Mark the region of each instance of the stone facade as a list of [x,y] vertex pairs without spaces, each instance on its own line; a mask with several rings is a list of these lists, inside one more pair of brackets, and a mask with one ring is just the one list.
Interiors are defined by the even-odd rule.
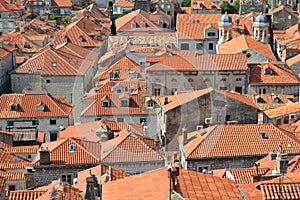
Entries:
[[23,11],[16,11],[16,13],[20,16],[18,17],[14,16],[10,13],[7,11],[1,11],[0,14],[0,32],[4,33],[8,33],[12,31],[13,30],[17,20],[21,20],[22,18],[24,21],[25,15],[25,10],[21,10]]
[[[0,72],[1,70],[0,79],[0,94],[7,93],[11,92],[10,91],[10,82],[11,82],[9,74],[10,74],[12,70],[16,68],[16,51],[12,51],[14,52],[9,52],[9,54],[4,57],[3,56],[0,60]],[[3,48],[3,42],[0,42],[0,48]]]
[[194,72],[186,71],[176,71],[172,72],[160,71],[146,71],[147,83],[146,81],[147,87],[146,86],[148,96],[157,96],[155,91],[160,90],[160,94],[159,96],[172,95],[176,92],[183,91],[188,91],[197,90],[210,87],[217,89],[233,90],[242,93],[247,93],[247,88],[249,72],[247,71],[192,71]]
[[29,10],[35,17],[40,16],[45,14],[49,14],[51,9],[51,0],[44,0],[42,1],[33,1],[29,2],[29,5],[28,3],[27,7]]
[[165,162],[163,160],[161,161],[155,161],[139,162],[121,163],[102,163],[104,164],[121,170],[127,173],[132,175],[137,174],[157,169],[165,166]]
[[265,13],[266,10],[265,5],[265,4],[261,2],[263,1],[257,0],[247,0],[246,2],[241,4],[240,9],[240,14],[248,14],[250,12],[256,12],[261,13],[259,12]]
[[96,166],[98,164],[79,164],[77,165],[55,165],[35,166],[34,169],[35,170],[34,174],[35,186],[39,186],[47,184],[54,180],[56,180],[60,178],[63,178],[63,175],[70,175],[72,176],[68,176],[72,179],[68,180],[71,184],[75,183],[73,182],[74,178],[77,178],[77,173],[83,170]]
[[281,10],[275,13],[273,13],[272,20],[273,29],[278,30],[284,30],[289,28],[296,24],[297,24],[298,20],[298,16],[296,14],[290,13],[293,11],[289,11],[285,9],[281,9]]
[[[69,117],[46,117],[40,118],[35,117],[31,118],[26,118],[6,119],[0,119],[0,127],[2,127],[2,130],[15,130],[20,131],[22,130],[29,131],[29,130],[34,131],[36,128],[38,131],[42,131],[45,132],[45,141],[48,142],[52,140],[56,140],[58,132],[60,131],[60,127],[61,125],[65,127],[69,126],[70,125],[70,121]],[[55,120],[55,124],[53,124],[54,122]]]
[[235,121],[238,123],[244,124],[257,123],[258,113],[257,109],[234,99],[230,98],[223,94],[213,91],[186,103],[173,109],[166,112],[161,110],[158,116],[158,131],[159,135],[162,140],[163,145],[164,141],[167,146],[167,150],[178,150],[178,145],[177,138],[181,133],[184,126],[188,132],[197,131],[195,130],[205,128],[214,124],[224,124],[230,121]]

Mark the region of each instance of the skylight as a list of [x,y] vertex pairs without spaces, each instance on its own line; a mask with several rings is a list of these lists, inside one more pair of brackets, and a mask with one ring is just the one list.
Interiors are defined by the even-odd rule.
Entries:
[[264,140],[268,139],[268,137],[266,133],[260,133],[260,138]]

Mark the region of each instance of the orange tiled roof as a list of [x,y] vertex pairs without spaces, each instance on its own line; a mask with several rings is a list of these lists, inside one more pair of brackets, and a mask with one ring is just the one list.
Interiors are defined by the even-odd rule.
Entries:
[[0,148],[0,156],[1,164],[5,164],[18,163],[25,163],[23,164],[29,163],[29,162],[23,159],[18,157],[11,153],[7,151],[2,149],[2,151]]
[[79,138],[90,141],[97,141],[100,139],[96,135],[97,130],[103,125],[107,127],[108,131],[114,132],[118,132],[124,129],[129,130],[127,131],[133,132],[142,136],[143,134],[143,128],[141,124],[131,124],[123,122],[118,122],[107,120],[104,122],[100,120],[100,121],[85,123],[73,126],[68,126],[65,130],[61,131],[60,130],[59,138],[62,139],[69,138],[67,137]]
[[0,176],[2,177],[6,177],[4,178],[8,181],[16,181],[25,180],[24,173],[23,171],[8,171],[10,172],[6,171],[0,171]]
[[118,137],[113,139],[106,142],[101,143],[102,152],[101,159],[103,163],[118,162],[136,162],[157,161],[162,161],[163,163],[163,158],[160,151],[155,149],[155,142],[152,138],[146,141],[140,137],[124,131],[120,132]]
[[29,162],[18,162],[16,163],[0,163],[0,169],[5,170],[12,170],[21,169],[25,169],[27,167],[31,166],[31,163]]
[[136,24],[136,28],[142,28],[141,22],[142,24],[142,22],[146,23],[146,28],[151,28],[158,31],[162,28],[162,20],[157,16],[150,13],[148,13],[142,10],[138,9],[138,10],[133,11],[117,19],[116,18],[116,23],[117,31],[127,31],[132,30],[131,26],[131,22],[135,22]]
[[116,7],[132,8],[134,7],[134,3],[132,1],[128,0],[120,0],[116,2],[116,4],[115,2],[113,6]]
[[[277,62],[268,61],[261,63],[257,64],[249,65],[250,71],[250,84],[299,84],[299,83],[293,72],[290,68],[286,67],[284,62]],[[271,70],[273,74],[269,75],[265,75],[265,71],[266,69]]]
[[231,54],[240,53],[244,50],[250,49],[255,51],[269,58],[269,59],[276,60],[276,59],[271,49],[270,45],[267,45],[260,42],[250,37],[245,35],[241,35],[241,36],[234,38],[229,41],[219,45],[218,47],[219,49],[219,53],[222,54]]
[[0,192],[4,191],[5,181],[4,177],[0,177]]
[[45,193],[47,191],[43,191],[27,190],[19,190],[15,191],[10,191],[8,198],[8,200],[26,200],[24,199],[32,200],[36,199]]
[[169,104],[164,105],[163,106],[165,97],[161,98],[160,100],[164,112],[167,112],[177,107],[187,103],[195,99],[208,94],[212,92],[217,92],[215,93],[223,94],[225,97],[230,98],[248,105],[255,108],[259,108],[252,101],[245,96],[240,94],[227,91],[218,90],[210,88],[206,88],[208,89],[197,90],[192,92],[188,92],[170,96],[167,96]]
[[146,61],[156,63],[145,70],[150,71],[168,71],[172,70],[181,71],[223,71],[240,70],[244,71],[248,69],[246,55],[240,54],[207,54],[196,56],[194,52],[178,52],[172,56],[150,56],[146,57]]
[[70,0],[55,0],[51,1],[52,6],[57,7],[64,7],[62,8],[68,7],[72,7],[72,1]]
[[79,189],[79,191],[85,191],[86,187],[86,178],[89,174],[90,176],[90,171],[91,169],[91,173],[96,176],[97,179],[99,184],[104,183],[106,176],[106,172],[109,171],[110,181],[113,181],[127,177],[131,176],[130,175],[118,169],[104,165],[100,165],[78,172],[77,177],[77,182],[74,186],[74,187]]
[[271,109],[264,111],[264,114],[270,119],[272,119],[278,117],[287,115],[293,113],[299,113],[300,107],[299,101],[295,103],[289,105],[283,106],[277,108]]
[[[168,199],[169,185],[168,172],[166,167],[141,174],[117,180],[103,185],[103,200],[115,200],[128,199],[126,200],[147,199],[151,200],[158,199]],[[241,197],[237,187],[232,181],[209,175],[187,170],[180,169],[177,183],[178,184],[176,192],[182,195],[183,198],[188,199],[240,199]],[[110,192],[112,191],[119,191],[116,193]],[[132,187],[125,187],[130,184]]]
[[[219,5],[215,3],[210,0],[194,0],[196,1],[192,1],[191,6],[192,9],[197,9],[195,10],[202,9],[215,9],[219,10],[221,9]],[[202,5],[202,7],[199,6]]]
[[[203,130],[201,130],[191,133],[195,135],[195,139],[193,140],[184,147],[185,156],[188,158],[195,158],[199,159],[203,158],[220,157],[245,156],[249,156],[266,155],[278,147],[282,143],[285,150],[289,153],[297,153],[300,149],[300,144],[294,135],[278,128],[271,124],[237,124],[233,125],[216,125]],[[265,133],[267,139],[262,139],[261,133]],[[286,149],[287,144],[291,145],[291,149]],[[207,133],[202,136],[199,134],[206,131]]]
[[6,150],[11,153],[14,154],[37,154],[38,150],[39,150],[39,146],[38,145],[34,145],[32,146],[13,146],[7,149]]
[[[13,5],[14,4],[9,4],[5,1],[4,0],[0,0],[0,12],[8,12],[13,16],[16,18],[20,18],[21,16],[14,12],[13,10],[19,10],[19,8],[18,7]],[[15,7],[12,7],[13,6]]]
[[[45,149],[48,148],[50,152],[50,160],[51,164],[84,164],[99,163],[100,159],[101,148],[99,143],[72,138],[69,138],[61,140],[52,142],[43,143],[41,147],[41,148]],[[40,163],[40,155],[39,152],[32,163],[34,165],[39,165]],[[74,144],[76,149],[74,153],[69,151],[69,146],[70,144]]]
[[289,67],[290,67],[295,64],[298,63],[299,63],[300,59],[300,53],[296,55],[287,59],[286,62]]
[[55,48],[47,47],[43,49],[43,50],[36,54],[28,60],[18,68],[16,69],[16,73],[36,73],[44,75],[84,75],[92,65],[93,67],[96,63],[97,57],[97,53],[93,51],[77,46],[71,43],[65,43],[62,45],[56,46]]
[[[36,117],[51,117],[58,116],[65,117],[69,116],[72,110],[72,105],[66,102],[59,101],[53,96],[49,94],[30,95],[30,91],[26,94],[4,94],[0,96],[0,112],[1,118],[22,118],[29,117],[29,118]],[[45,111],[38,111],[38,105],[42,102],[45,107]],[[17,111],[11,111],[11,106],[12,104],[17,107]]]

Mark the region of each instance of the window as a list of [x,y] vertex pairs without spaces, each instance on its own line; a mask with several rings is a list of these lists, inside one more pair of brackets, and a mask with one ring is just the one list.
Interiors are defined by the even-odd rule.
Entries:
[[208,36],[211,37],[217,36],[216,35],[216,33],[214,32],[208,32]]
[[295,114],[290,114],[290,119],[294,119],[295,118]]
[[14,121],[7,121],[7,126],[14,126]]
[[76,151],[76,147],[75,144],[69,144],[69,152],[75,152]]
[[50,125],[56,125],[56,120],[54,119],[50,119]]
[[201,43],[196,43],[196,49],[198,50],[202,50],[203,48],[203,44]]
[[226,82],[226,78],[222,78],[221,81],[222,82]]
[[78,42],[85,42],[84,38],[81,36],[78,38]]
[[240,78],[236,78],[236,82],[242,82],[242,79]]
[[62,180],[70,184],[72,184],[72,175],[70,174],[66,175],[63,175],[61,176]]
[[281,118],[277,118],[276,121],[276,125],[281,125],[281,124],[282,119]]
[[188,82],[192,83],[190,82],[194,82],[194,80],[190,78],[189,77]]
[[32,158],[30,154],[29,156],[28,154],[27,159],[31,159]]
[[272,75],[273,74],[273,70],[269,68],[265,68],[267,69],[264,69],[264,75]]
[[189,50],[189,44],[187,43],[182,43],[181,46],[181,50]]
[[197,125],[196,128],[196,130],[200,130],[203,129],[203,125]]
[[117,122],[124,122],[124,118],[117,118]]
[[222,122],[222,117],[223,116],[219,115],[217,117],[217,122],[220,123]]
[[214,50],[214,43],[209,43],[208,46],[209,44],[208,49],[210,50]]
[[172,83],[176,83],[177,81],[177,80],[173,78],[171,81]]
[[257,99],[257,103],[266,103],[264,99],[260,97]]
[[146,108],[154,108],[154,102],[150,100],[150,101],[147,102]]
[[33,120],[32,123],[33,127],[34,126],[38,125],[38,120]]
[[14,191],[15,189],[15,185],[9,185],[9,191]]
[[115,78],[115,74],[114,73],[110,73],[109,76],[110,79],[114,79]]
[[51,82],[48,78],[46,81],[47,85],[48,84]]
[[273,103],[277,104],[282,103],[283,103],[280,98],[276,97],[275,99],[274,97]]
[[209,170],[209,166],[199,166],[197,169],[197,171],[203,173],[201,172],[208,171]]
[[17,111],[17,105],[16,104],[12,104],[10,107],[10,110],[13,111]]
[[242,87],[235,87],[235,92],[237,92],[241,94],[242,94]]
[[120,107],[128,107],[129,105],[129,100],[127,99],[122,99],[120,103]]
[[141,123],[146,123],[147,122],[146,118],[140,118],[140,123],[143,124]]
[[131,28],[136,28],[136,23],[134,22],[131,23]]
[[56,141],[57,139],[57,132],[53,132],[55,133],[50,133],[50,141]]
[[155,88],[154,91],[154,96],[160,96],[161,94],[161,89],[159,88]]
[[141,22],[141,26],[144,27],[146,27],[146,23],[145,22]]
[[289,116],[287,115],[288,116],[284,116],[283,121],[284,124],[288,124],[289,122]]
[[171,90],[171,94],[174,95],[176,94],[177,90],[177,88],[172,88]]
[[260,138],[264,140],[268,139],[268,138],[267,134],[263,132],[264,133],[260,133]]
[[222,86],[218,88],[220,88],[220,90],[227,90],[227,87],[226,86]]
[[211,124],[212,122],[212,118],[211,117],[207,117],[206,119],[205,117],[205,124]]
[[109,102],[108,100],[104,100],[103,102],[102,100],[102,107],[105,108],[109,108],[110,107]]

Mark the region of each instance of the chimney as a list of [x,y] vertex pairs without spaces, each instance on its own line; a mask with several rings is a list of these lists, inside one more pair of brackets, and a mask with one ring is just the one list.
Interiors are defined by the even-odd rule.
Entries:
[[39,151],[40,155],[40,165],[50,165],[51,161],[50,163],[50,152],[47,146],[46,149],[41,148]]
[[31,167],[26,167],[24,172],[25,184],[26,189],[30,189],[34,187],[35,185],[35,180],[34,175],[35,169],[34,171],[33,167],[29,166]]
[[288,164],[289,160],[288,161],[287,154],[285,153],[278,153],[277,157],[276,158],[275,170],[280,174],[285,174],[287,171]]
[[92,175],[91,169],[89,169],[89,174],[86,178],[86,189],[84,195],[84,199],[91,200],[95,200],[97,196],[98,198],[100,195],[100,185],[99,185],[96,177],[93,173]]
[[272,151],[272,153],[271,151],[269,155],[270,157],[270,161],[275,160],[276,160],[277,154],[276,152]]
[[55,45],[51,44],[49,45],[51,50],[54,50],[54,46]]
[[168,98],[169,97],[165,96],[164,103],[164,105],[168,104]]
[[184,128],[182,128],[183,141],[183,145],[185,145],[187,142],[187,130],[184,126]]

